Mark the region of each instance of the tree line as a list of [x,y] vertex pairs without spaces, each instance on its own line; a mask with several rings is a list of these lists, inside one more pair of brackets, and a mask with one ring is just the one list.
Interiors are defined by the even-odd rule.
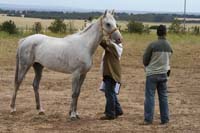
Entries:
[[[71,34],[77,31],[77,30],[74,26],[72,21],[66,24],[64,21],[64,19],[55,19],[48,28],[52,33],[67,33]],[[156,30],[158,26],[159,25],[153,25],[151,26],[145,25],[141,22],[135,21],[129,21],[129,22],[126,27],[128,28],[121,30],[121,32],[136,33],[141,34],[146,33],[144,34],[149,34],[152,30]],[[200,27],[198,26],[193,26],[195,27],[185,29],[180,20],[175,19],[170,25],[167,30],[171,33],[180,34],[185,33],[189,34],[200,35]],[[6,32],[10,34],[19,34],[19,30],[15,24],[14,21],[10,20],[2,23],[2,25],[0,25],[0,31],[2,31]],[[32,27],[32,29],[31,33],[43,33],[43,28],[41,23],[36,21]],[[120,30],[120,25],[118,25],[118,26]]]
[[[100,12],[69,12],[51,11],[24,11],[6,10],[1,10],[0,8],[0,13],[6,14],[9,16],[20,16],[24,15],[26,17],[36,18],[49,19],[86,19],[97,18],[103,14]],[[148,22],[171,22],[176,18],[183,18],[183,15],[181,14],[168,14],[152,13],[138,14],[122,12],[120,13],[116,13],[115,17],[116,17],[117,20],[135,21]],[[185,16],[188,18],[200,18],[200,15],[193,15],[189,14]],[[191,20],[187,22],[198,23],[200,23],[200,20],[198,21]]]
[[[0,25],[0,31],[6,32],[10,34],[15,34],[32,33],[30,34],[39,33],[44,33],[44,28],[41,23],[42,22],[36,22],[32,25],[31,29],[27,29],[22,31],[22,30],[19,29],[21,28],[18,28],[14,21],[10,20],[6,21],[5,21],[1,24]],[[77,31],[77,30],[74,25],[73,21],[70,21],[67,23],[64,22],[64,19],[55,19],[51,24],[49,27],[47,27],[50,32],[55,33],[66,33],[71,34]]]

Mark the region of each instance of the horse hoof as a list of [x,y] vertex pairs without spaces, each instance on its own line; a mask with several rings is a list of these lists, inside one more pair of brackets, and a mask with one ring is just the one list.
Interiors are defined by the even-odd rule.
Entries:
[[80,119],[79,115],[76,115],[76,118],[79,119]]
[[15,115],[16,113],[16,111],[11,111],[10,113],[11,115]]
[[73,121],[77,120],[76,117],[71,117],[70,120]]
[[42,111],[37,114],[41,115],[45,115],[46,114]]
[[16,109],[14,108],[15,109],[11,109],[10,114],[12,115],[16,114]]
[[72,121],[75,121],[81,118],[79,117],[70,117],[71,122]]

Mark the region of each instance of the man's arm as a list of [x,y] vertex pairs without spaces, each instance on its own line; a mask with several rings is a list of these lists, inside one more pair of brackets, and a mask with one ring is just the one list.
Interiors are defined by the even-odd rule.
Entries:
[[107,45],[106,40],[102,40],[100,44],[102,48],[106,49]]
[[150,44],[145,51],[144,55],[143,56],[143,64],[145,67],[149,65],[151,59],[152,53],[152,45]]
[[108,51],[110,51],[109,46],[106,41],[107,40],[102,40],[100,44],[101,47]]

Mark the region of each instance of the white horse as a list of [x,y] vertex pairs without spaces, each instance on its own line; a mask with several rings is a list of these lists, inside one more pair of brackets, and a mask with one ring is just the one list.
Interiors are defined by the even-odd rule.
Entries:
[[113,12],[111,13],[105,11],[104,15],[100,17],[100,19],[82,31],[78,33],[62,38],[57,38],[39,34],[32,35],[20,40],[18,50],[17,48],[16,63],[15,86],[13,96],[11,102],[11,113],[16,112],[15,104],[17,92],[19,88],[22,81],[30,67],[33,66],[35,73],[35,77],[33,82],[34,94],[35,92],[36,106],[37,110],[39,110],[39,114],[44,114],[44,111],[40,102],[39,91],[39,84],[41,79],[43,67],[45,67],[55,71],[72,74],[72,100],[70,109],[69,114],[72,120],[78,119],[77,107],[77,103],[80,92],[81,87],[83,83],[87,73],[90,69],[92,65],[92,61],[93,55],[99,44],[102,40],[103,36],[108,36],[112,39],[117,41],[121,41],[122,37],[119,31],[116,26],[116,22],[113,16]]

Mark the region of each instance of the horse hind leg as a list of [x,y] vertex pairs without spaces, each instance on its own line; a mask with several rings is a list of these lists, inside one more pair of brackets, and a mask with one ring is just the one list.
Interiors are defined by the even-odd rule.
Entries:
[[42,65],[38,63],[34,63],[33,66],[35,74],[35,77],[33,83],[33,87],[35,95],[36,105],[36,109],[39,110],[39,115],[43,115],[44,113],[44,111],[41,105],[39,93],[39,85],[42,75],[43,66]]
[[11,106],[11,113],[15,113],[16,112],[16,108],[15,106],[17,93],[22,82],[26,74],[30,67],[29,65],[19,65],[19,62],[17,62],[16,72],[15,77],[15,83],[13,95],[11,101],[10,108]]

